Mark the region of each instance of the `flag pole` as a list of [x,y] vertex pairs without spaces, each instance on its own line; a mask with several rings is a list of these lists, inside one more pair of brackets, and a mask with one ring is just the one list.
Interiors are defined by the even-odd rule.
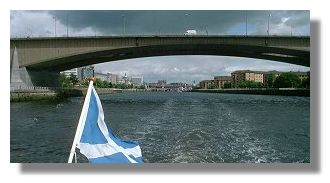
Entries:
[[89,100],[87,100],[91,94],[91,90],[93,85],[93,81],[95,81],[95,78],[93,77],[91,78],[89,78],[89,86],[87,91],[82,110],[79,120],[75,135],[71,149],[68,161],[68,163],[72,163],[73,157],[76,156],[75,152],[77,145],[80,140],[81,136],[85,121],[87,113],[89,102]]

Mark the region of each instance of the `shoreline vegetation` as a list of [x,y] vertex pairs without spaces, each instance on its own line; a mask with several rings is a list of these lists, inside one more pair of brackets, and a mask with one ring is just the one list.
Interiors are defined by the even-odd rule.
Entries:
[[194,89],[190,91],[192,92],[211,93],[220,93],[239,94],[244,94],[263,95],[271,95],[290,96],[295,96],[310,97],[310,89],[300,88],[239,88],[231,89],[233,88],[229,89]]
[[[11,91],[10,94],[10,102],[17,102],[38,101],[57,101],[72,97],[81,97],[86,95],[87,89],[88,88],[61,88],[63,89],[50,90],[40,91],[34,90],[36,91],[23,90]],[[99,95],[126,92],[128,92],[147,91],[144,89],[126,89],[106,88],[98,88],[96,89]]]
[[[65,88],[63,89],[52,90],[46,91],[18,91],[10,92],[10,102],[17,102],[38,101],[57,101],[72,97],[80,97],[85,96],[86,92],[87,92],[87,88]],[[310,89],[292,88],[246,88],[242,89],[236,88],[238,89],[194,89],[188,92],[214,93],[244,94],[265,95],[274,95],[291,96],[295,96],[310,97]],[[99,95],[106,94],[118,93],[127,92],[156,92],[151,90],[141,89],[127,89],[105,88],[96,88]],[[165,92],[163,91],[157,91],[160,92]]]

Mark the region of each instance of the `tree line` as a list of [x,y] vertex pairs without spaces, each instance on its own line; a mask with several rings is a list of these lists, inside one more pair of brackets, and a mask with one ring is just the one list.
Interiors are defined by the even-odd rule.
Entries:
[[[61,73],[60,76],[60,83],[62,88],[72,88],[80,86],[87,87],[88,87],[89,84],[87,79],[86,79],[79,81],[79,80],[76,75],[72,74],[71,74],[68,76],[67,76],[63,73]],[[112,84],[112,83],[105,80],[103,82],[101,79],[97,78],[96,79],[93,85],[97,88],[110,88],[127,89],[131,89],[135,88],[140,89],[145,89],[144,85],[139,86],[135,86],[132,84],[120,83],[116,84]]]

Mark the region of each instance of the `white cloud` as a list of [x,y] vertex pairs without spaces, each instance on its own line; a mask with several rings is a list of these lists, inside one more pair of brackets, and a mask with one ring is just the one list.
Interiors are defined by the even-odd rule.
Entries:
[[[160,79],[165,79],[171,82],[177,82],[179,81],[190,82],[194,80],[198,81],[206,79],[211,79],[216,75],[229,75],[233,71],[242,69],[259,70],[279,70],[283,71],[296,70],[306,71],[310,68],[282,63],[263,60],[233,57],[209,56],[167,56],[165,57],[155,57],[132,59],[112,62],[96,65],[96,71],[105,73],[110,72],[122,75],[126,74],[130,76],[136,75],[140,75],[144,76],[144,80],[148,82],[156,81]],[[56,12],[52,14],[47,11],[11,11],[11,36],[54,36],[55,30],[55,20]],[[303,34],[309,33],[309,14],[303,13],[296,15],[296,12],[273,11],[270,21],[270,34],[290,34],[291,30],[291,25],[296,25],[293,28],[293,34]],[[56,22],[56,32],[58,36],[66,36],[68,30],[69,30],[69,36],[100,35],[105,33],[104,31],[98,32],[98,27],[91,22],[88,24],[84,19],[79,21],[84,22],[84,26],[74,26],[77,28],[72,28],[69,23],[69,29],[67,28],[65,19],[62,15]],[[267,30],[267,16],[261,16],[256,11],[255,20],[251,20],[251,12],[249,16],[250,27],[255,27],[255,32],[250,33],[264,35]],[[119,22],[120,30],[122,30],[122,23]],[[86,18],[91,18],[85,13]],[[236,25],[234,21],[231,25]],[[81,18],[79,15],[75,18]],[[111,30],[115,30],[114,26]],[[69,21],[74,21],[73,18]],[[63,14],[64,12],[57,12]]]
[[[73,36],[92,35],[117,35],[123,33],[123,24],[122,13],[126,14],[126,29],[127,34],[182,34],[186,27],[187,21],[184,17],[185,11],[89,11],[11,11],[11,37],[24,36],[54,36],[55,21],[54,17],[56,17],[57,31],[58,36],[67,36],[67,26],[68,24],[69,35]],[[281,34],[290,35],[288,25],[292,25],[295,32],[305,35],[309,35],[309,29],[305,28],[309,26],[309,11],[271,11],[272,16],[268,17],[269,11],[248,11],[248,20],[249,34],[256,34],[265,35],[267,32],[267,23],[269,19],[271,33],[280,35]],[[244,11],[191,11],[192,19],[188,22],[195,29],[205,34],[206,27],[209,34],[239,34],[245,32],[245,26],[236,26],[241,24],[245,24]]]
[[11,22],[10,20],[11,28],[11,35],[20,37],[45,35],[50,36],[54,36],[54,30],[55,25],[53,17],[51,15],[44,11],[11,11]]
[[68,27],[64,21],[64,24],[57,19],[46,11],[11,11],[10,31],[11,37],[28,37],[26,36],[35,37],[44,37],[55,36],[55,19],[56,21],[56,36],[67,36],[67,32],[71,36],[85,36],[100,35],[102,34],[92,27],[86,27],[79,29],[73,28],[69,26]]

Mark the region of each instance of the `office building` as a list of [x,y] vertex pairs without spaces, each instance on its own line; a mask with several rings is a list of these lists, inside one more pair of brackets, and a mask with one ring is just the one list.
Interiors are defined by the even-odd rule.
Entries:
[[117,74],[109,73],[111,72],[107,73],[107,81],[112,83],[113,84],[117,84],[118,82],[119,76]]
[[62,71],[61,73],[68,77],[72,74],[76,76],[78,76],[78,68],[73,68],[75,69],[65,70],[67,71]]
[[96,72],[95,71],[94,76],[102,81],[107,81],[107,74],[105,74]]
[[94,77],[94,66],[86,66],[84,67],[78,68],[78,78],[79,80],[83,80],[88,78],[90,77]]
[[134,85],[143,85],[143,77],[141,76],[132,76],[131,79],[131,83]]

